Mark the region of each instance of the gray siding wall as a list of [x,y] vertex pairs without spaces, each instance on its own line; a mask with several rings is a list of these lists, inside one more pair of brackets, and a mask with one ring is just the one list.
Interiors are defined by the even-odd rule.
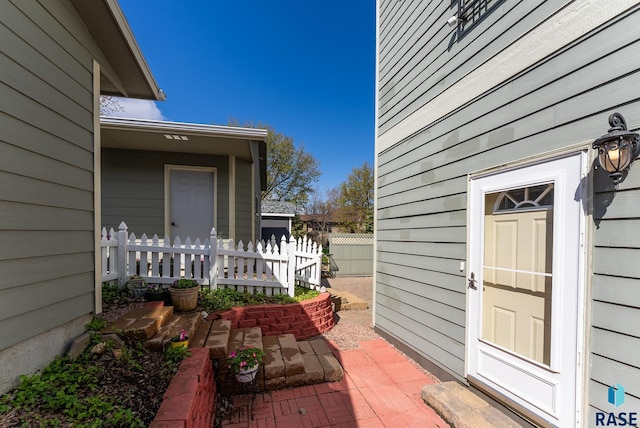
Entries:
[[0,7],[0,270],[0,350],[92,312],[94,308],[94,262],[93,121],[92,53],[89,47],[95,45],[82,22],[71,12],[73,8],[68,2],[2,1]]
[[150,152],[109,149],[102,149],[102,224],[107,227],[114,227],[115,230],[123,220],[127,225],[129,230],[138,236],[145,232],[149,237],[156,233],[160,238],[164,237],[164,168],[166,164],[211,167],[216,167],[217,233],[222,237],[227,237],[229,232],[229,199],[228,158],[224,156],[211,156],[166,152]]
[[[592,139],[607,132],[607,116],[615,110],[623,113],[632,128],[640,126],[640,104],[636,88],[640,87],[640,28],[636,24],[640,18],[638,6],[560,49],[434,121],[423,123],[419,131],[377,152],[377,287],[376,326],[461,381],[464,376],[466,281],[458,263],[466,259],[467,173],[536,155],[562,147],[582,143],[586,149]],[[472,72],[569,2],[559,0],[543,2],[506,2],[458,42],[445,20],[453,14],[448,2],[414,2],[383,1],[380,5],[379,66],[379,135],[384,134],[447,89],[453,88]],[[625,385],[630,408],[640,408],[640,361],[636,351],[640,345],[640,334],[636,327],[640,318],[640,271],[633,262],[640,254],[638,219],[640,215],[640,165],[636,165],[617,192],[605,186],[608,180],[592,170],[591,175],[595,180],[594,221],[599,224],[594,233],[592,301],[587,302],[591,363],[588,399],[593,409],[606,408],[606,387],[617,382]]]
[[253,234],[253,226],[256,216],[252,211],[253,199],[252,174],[251,175],[252,164],[247,161],[236,159],[236,241],[242,240],[245,245],[249,242],[255,243],[255,237]]

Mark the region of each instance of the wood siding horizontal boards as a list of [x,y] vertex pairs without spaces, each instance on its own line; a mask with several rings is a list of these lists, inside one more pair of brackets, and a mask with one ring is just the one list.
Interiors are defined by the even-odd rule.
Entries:
[[[35,152],[25,150],[17,146],[0,143],[1,154],[0,159],[0,170],[5,171],[7,175],[30,177],[41,182],[40,184],[44,186],[48,183],[60,185],[59,189],[62,191],[62,187],[67,187],[70,192],[78,191],[92,192],[93,188],[93,175],[91,171],[70,165]],[[93,206],[93,202],[91,202],[85,209],[91,209]],[[23,178],[22,183],[26,185],[28,184],[27,180]],[[64,205],[64,201],[58,200],[59,204]],[[23,198],[29,198],[31,195],[24,195]],[[9,190],[3,189],[2,193]]]
[[635,263],[628,263],[629,260],[640,260],[640,249],[617,248],[595,247],[593,254],[593,273],[599,274],[632,278],[640,278],[640,271]]
[[[426,161],[424,166],[427,171],[419,175],[405,179],[391,182],[391,184],[386,185],[386,178],[393,179],[393,175],[386,175],[383,179],[378,181],[378,209],[385,208],[389,206],[415,201],[415,191],[418,191],[421,199],[426,200],[457,193],[465,193],[467,189],[468,180],[466,176],[461,176],[442,182],[434,183],[431,178],[431,167]],[[417,184],[420,180],[421,185]]]
[[[542,131],[558,127],[558,131],[567,125],[574,125],[576,121],[588,116],[590,111],[603,102],[609,102],[614,94],[616,101],[627,102],[631,101],[627,85],[637,85],[640,81],[640,73],[635,73],[626,77],[562,102],[543,108],[550,101],[549,97],[563,90],[560,83],[552,85],[554,90],[548,93],[546,98],[542,93],[539,97],[522,99],[479,117],[467,125],[459,126],[453,134],[443,135],[427,143],[422,136],[422,145],[411,151],[404,143],[401,147],[403,151],[399,157],[393,149],[379,157],[379,174],[384,183],[379,192],[391,193],[400,189],[408,190],[422,186],[427,179],[440,182],[444,179],[433,172],[438,168],[447,168],[449,163],[463,157],[468,157],[479,152],[493,149],[511,141],[523,140]],[[577,136],[573,137],[572,141],[583,141],[591,138],[599,132],[595,127],[597,121],[589,119],[586,127],[595,134],[584,133],[584,140]],[[570,81],[585,81],[588,75],[580,75]],[[382,188],[404,180],[388,190]],[[429,129],[429,136],[439,133],[434,129]],[[636,59],[640,61],[640,46],[638,46],[638,55]],[[604,111],[612,106],[602,105]],[[567,116],[562,118],[560,112],[566,112]],[[520,118],[511,122],[515,114]],[[393,173],[393,180],[385,175]],[[578,127],[570,126],[574,133]],[[469,171],[473,169],[460,169],[457,171]],[[549,144],[548,150],[553,149],[553,144]],[[527,112],[518,110],[523,107]],[[454,121],[448,121],[450,127]],[[542,148],[534,147],[539,152]],[[452,174],[449,178],[457,176]],[[416,144],[419,139],[415,138]],[[494,164],[499,161],[495,159]]]
[[600,383],[607,385],[614,385],[618,383],[624,382],[625,391],[635,392],[640,391],[640,376],[637,375],[640,366],[630,366],[611,359],[605,358],[598,355],[592,355],[591,360],[591,378]]
[[86,272],[88,273],[72,275],[64,278],[48,278],[44,281],[10,288],[4,288],[0,290],[0,322],[23,313],[28,313],[38,309],[70,299],[80,295],[93,292],[92,272]]
[[0,183],[12,183],[11,186],[6,186],[2,191],[2,197],[5,201],[29,203],[35,200],[40,205],[83,210],[90,210],[93,205],[93,194],[91,190],[82,190],[39,180],[37,179],[7,173],[0,170]]
[[[594,200],[596,204],[594,211],[594,220],[618,219],[626,221],[640,217],[640,190],[633,191],[620,191],[606,195],[597,194]],[[634,169],[639,168],[634,163]],[[598,233],[596,230],[596,237]]]
[[64,282],[65,278],[73,277],[77,275],[89,275],[85,286],[92,288],[93,284],[92,278],[93,258],[92,253],[78,253],[76,254],[62,254],[49,256],[18,259],[0,261],[1,271],[9,277],[0,284],[0,290],[7,290],[15,287],[20,288],[26,285],[31,284],[56,280],[60,280]]
[[[46,56],[54,58],[63,58],[63,52],[71,56],[71,58],[92,73],[92,61],[95,56],[90,50],[96,50],[97,46],[86,25],[79,17],[72,4],[67,0],[57,2],[41,1],[32,1],[28,2],[14,1],[14,6],[29,18],[32,29],[31,33],[35,33],[41,37],[21,36],[29,43],[36,48],[41,44],[47,47],[39,51],[43,53],[50,53]],[[64,64],[64,62],[54,62]]]
[[[86,170],[90,170],[93,163],[93,152],[81,147],[39,128],[8,115],[0,111],[0,129],[2,129],[2,141],[24,150],[30,151],[72,166]],[[48,143],[42,144],[43,140]]]
[[[603,247],[615,247],[620,248],[622,247],[640,249],[640,217],[640,212],[634,216],[632,211],[629,216],[633,218],[622,220],[604,220],[600,222],[594,234],[594,242],[596,246]],[[640,202],[640,192],[638,195],[638,202]]]
[[[399,2],[395,1],[381,1],[379,3],[379,9],[378,13],[379,21],[379,26],[380,38],[384,34],[390,32],[385,30],[390,25],[396,24],[398,20],[394,19],[401,10],[405,6]],[[419,2],[419,0],[411,0],[412,6],[415,2]]]
[[[93,115],[91,111],[77,103],[69,96],[75,94],[65,94],[40,77],[35,75],[0,52],[0,67],[3,71],[3,83],[6,85],[23,94],[27,94],[34,101],[46,107],[71,120],[76,124],[87,130],[91,131],[93,123]],[[83,88],[81,92],[86,92]]]
[[416,300],[412,301],[412,305],[408,305],[403,302],[407,302],[406,298],[395,299],[384,295],[378,295],[379,304],[386,309],[381,312],[386,314],[387,318],[391,318],[393,313],[397,313],[415,321],[419,328],[412,330],[424,339],[438,346],[447,352],[453,355],[464,355],[464,343],[465,333],[463,328],[442,318],[428,313],[422,306],[421,300],[426,300],[417,296],[413,296]]
[[[37,309],[37,312],[29,312],[4,320],[0,325],[0,350],[8,348],[10,346],[37,335],[43,332],[43,326],[58,326],[89,313],[88,308],[92,308],[94,304],[94,292],[80,295],[68,300]],[[91,285],[93,281],[93,273],[90,278],[85,280]]]
[[[637,351],[640,347],[640,338],[597,328],[592,328],[590,337],[592,350],[592,354],[596,354],[606,358],[615,360],[627,365],[635,367],[640,367],[640,355]],[[622,381],[619,378],[617,382]]]
[[429,200],[422,200],[382,209],[378,213],[378,218],[383,219],[392,217],[403,217],[428,214],[429,213],[436,213],[445,212],[451,210],[460,210],[466,208],[467,198],[467,194],[457,194]]
[[89,231],[93,231],[93,212],[89,210],[84,211],[54,207],[39,206],[28,204],[9,202],[0,200],[0,215],[3,225],[3,230],[38,230],[42,231],[73,230],[77,231],[82,230]]
[[[619,305],[596,301],[592,302],[592,326],[596,328],[600,328],[638,338],[640,334],[638,327],[640,324],[640,308]],[[597,348],[592,348],[592,352],[596,352]],[[624,322],[619,321],[624,320]]]
[[22,230],[16,231],[4,230],[0,230],[0,242],[11,243],[10,245],[6,245],[0,246],[0,260],[17,259],[32,257],[45,257],[63,254],[71,254],[85,252],[90,252],[94,250],[92,231],[63,231],[43,233],[40,231],[26,231]]
[[600,275],[593,275],[592,284],[592,299],[598,301],[614,304],[638,307],[640,308],[640,279],[634,279]]
[[[438,26],[431,27],[443,29],[438,38],[431,36],[431,43],[413,45],[421,52],[407,61],[393,63],[393,67],[389,73],[395,82],[392,88],[387,87],[384,77],[382,79],[379,98],[379,129],[384,132],[421,107],[428,103],[461,80],[468,74],[495,56],[532,29],[540,22],[552,15],[558,8],[555,2],[545,2],[537,4],[527,2],[507,3],[502,8],[488,15],[483,22],[483,32],[474,34],[453,45],[451,50],[462,53],[452,55],[446,53],[442,47],[447,46],[451,29]],[[436,57],[433,53],[442,50],[442,54]],[[510,6],[514,8],[504,12],[501,10]],[[500,25],[493,25],[500,19]],[[399,72],[406,73],[398,76]],[[387,95],[389,89],[393,90]]]
[[[402,290],[420,296],[424,296],[434,301],[452,308],[456,310],[464,310],[466,302],[465,287],[466,283],[464,278],[459,278],[454,275],[435,271],[428,271],[421,269],[404,266],[395,266],[388,264],[380,263],[377,272],[379,276],[380,289],[379,294],[388,294],[397,288],[391,284],[401,284]],[[387,290],[386,293],[381,290]],[[425,283],[425,279],[429,281]]]
[[[588,421],[592,422],[589,427],[595,426],[596,417],[595,412],[598,411],[602,411],[606,413],[608,418],[608,413],[611,412],[618,413],[612,405],[607,401],[608,393],[608,389],[612,384],[603,384],[592,380],[589,384],[589,389],[590,403],[591,407]],[[625,399],[623,407],[620,411],[626,411],[623,409],[634,409],[626,412],[632,411],[635,412],[640,406],[640,400],[632,393],[626,389],[625,392]],[[617,378],[614,383],[620,383],[626,387],[627,378]],[[618,419],[619,426],[623,426]],[[637,373],[635,376],[637,379]]]
[[[425,340],[415,333],[411,328],[414,327],[415,321],[409,320],[401,314],[391,313],[385,316],[384,307],[381,312],[376,314],[376,327],[390,335],[400,340],[406,345],[422,356],[433,362],[460,380],[464,381],[464,361],[448,353],[437,346]],[[392,321],[389,317],[397,318],[397,321]]]
[[30,125],[52,134],[68,142],[84,149],[93,153],[93,137],[92,132],[79,126],[55,111],[33,101],[27,96],[16,91],[0,82],[0,112],[11,112],[11,116]]
[[91,106],[93,102],[91,80],[91,73],[83,67],[80,67],[80,73],[76,76],[72,76],[68,74],[72,69],[63,70],[46,56],[36,50],[17,35],[2,24],[0,24],[0,40],[4,40],[3,47],[3,53],[25,69],[37,76],[61,92],[67,94],[73,94],[78,105]]
[[[58,41],[54,40],[49,29],[44,30],[33,22],[30,14],[36,5],[32,2],[16,2],[12,4],[8,2],[0,2],[0,13],[3,17],[3,25],[4,25],[45,58],[49,58],[52,64],[59,68],[89,90],[92,86],[92,57],[80,41],[70,35],[63,41],[73,45],[63,45]],[[25,13],[17,8],[26,8],[31,9]]]
[[423,269],[427,271],[435,271],[444,273],[459,272],[460,260],[449,259],[438,257],[430,257],[422,255],[403,254],[383,252],[378,252],[378,256],[377,259],[378,263],[386,263],[401,266],[406,266]]
[[466,260],[466,245],[457,243],[434,243],[430,244],[409,242],[400,242],[392,241],[390,242],[382,241],[377,242],[377,252],[391,252],[401,254],[413,254],[429,256],[449,258],[461,260]]
[[[445,9],[441,7],[442,3],[436,2],[425,3],[420,1],[415,1],[408,5],[404,5],[401,11],[393,21],[393,25],[387,28],[382,28],[379,45],[380,79],[383,83],[392,79],[386,77],[394,64],[405,64],[409,60],[404,57],[412,58],[422,53],[419,48],[429,44],[430,40],[438,35],[438,40],[442,41],[442,35],[439,35],[445,29],[451,30],[446,23],[448,17],[444,17]],[[436,22],[440,21],[441,25],[429,25],[427,21]],[[456,12],[449,12],[453,15]]]
[[[600,85],[612,77],[624,76],[636,68],[637,61],[627,57],[630,56],[636,58],[638,49],[618,49],[618,39],[610,37],[609,33],[601,31],[569,50],[584,48],[585,52],[568,62],[564,55],[559,55],[516,78],[507,85],[503,86],[468,105],[454,117],[464,113],[464,117],[439,122],[429,128],[430,141],[424,141],[424,137],[413,137],[402,144],[404,159],[410,158],[414,161],[442,151],[448,151],[453,146],[505,126],[520,117],[524,117],[550,105],[568,99],[571,95],[587,91],[595,85]],[[397,168],[387,164],[398,155],[388,152],[380,155],[380,175]],[[621,62],[620,73],[598,73],[610,61]],[[635,43],[640,37],[640,29],[632,32],[626,32],[624,42]],[[602,56],[602,43],[614,53]],[[463,154],[472,151],[459,146],[456,150]],[[406,164],[402,159],[396,159],[400,166]],[[415,148],[426,152],[414,152]]]
[[[456,96],[452,93],[446,99],[452,99],[453,101],[450,105],[443,110],[443,114],[455,108],[455,98],[451,98]],[[487,93],[490,89],[490,87],[480,87],[481,90],[474,92],[474,94],[477,92],[478,97],[481,97],[481,92]],[[470,74],[479,84],[480,74],[471,70]],[[504,83],[509,81],[509,78],[505,75],[503,82],[499,82],[496,80],[495,86],[500,86],[504,85]],[[611,22],[617,22],[618,18],[610,20],[606,25],[602,25],[600,29],[604,28],[609,29]],[[425,104],[430,100],[419,101],[419,105],[416,106],[414,110],[418,110]],[[617,42],[620,39],[617,35],[614,37],[609,37],[611,43],[613,41]],[[599,48],[593,51],[598,52],[606,52],[606,49],[599,45]],[[589,51],[585,49],[577,56],[587,56]],[[612,31],[625,31],[621,28],[633,24],[630,23],[622,25],[619,29]],[[554,54],[559,54],[564,53],[564,48],[562,47]],[[410,115],[415,111],[408,111],[401,119]],[[544,64],[544,60],[542,57],[542,53],[538,53],[541,59],[540,64]],[[469,65],[465,62],[463,67],[460,68],[467,70]],[[516,74],[519,69],[518,67],[514,67],[514,74]],[[616,47],[612,50],[614,51],[619,48],[620,44],[616,44]],[[436,98],[432,98],[433,101],[435,101],[437,97],[443,95],[442,91]],[[580,39],[583,40],[591,35],[588,34]],[[466,101],[471,102],[471,99],[464,98]],[[489,70],[485,70],[486,67],[481,70],[488,72],[490,72]],[[551,75],[556,75],[556,73],[548,73]],[[402,108],[406,108],[405,103],[402,106]],[[543,4],[547,4],[551,2],[546,2]],[[424,81],[423,78],[420,82]],[[460,81],[464,83],[464,80]]]
[[440,227],[438,228],[408,228],[400,230],[395,230],[379,231],[377,235],[379,241],[396,241],[433,242],[441,242],[466,243],[466,227]]
[[394,230],[408,228],[445,227],[466,226],[466,210],[457,210],[453,211],[415,216],[401,217],[395,218],[392,216],[385,219],[378,219],[377,228],[378,231],[389,230]]

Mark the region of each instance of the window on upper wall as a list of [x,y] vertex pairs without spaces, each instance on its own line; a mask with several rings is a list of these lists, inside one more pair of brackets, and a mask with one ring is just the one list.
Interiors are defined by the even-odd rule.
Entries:
[[457,22],[458,40],[473,29],[506,0],[457,0],[458,5],[457,18],[458,18]]

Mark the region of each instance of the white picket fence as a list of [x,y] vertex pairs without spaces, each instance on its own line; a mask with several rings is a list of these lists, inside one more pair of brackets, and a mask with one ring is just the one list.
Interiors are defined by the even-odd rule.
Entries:
[[314,289],[321,289],[321,271],[322,247],[304,237],[296,240],[292,236],[288,242],[283,237],[279,245],[274,238],[267,242],[259,242],[254,246],[250,241],[245,248],[243,241],[234,244],[233,240],[218,239],[214,228],[209,238],[202,244],[198,238],[193,242],[187,237],[183,242],[176,236],[172,245],[169,238],[159,239],[156,234],[150,239],[144,234],[138,239],[134,233],[129,234],[126,223],[122,222],[117,233],[112,227],[109,231],[103,226],[101,237],[102,259],[102,282],[116,282],[122,287],[132,274],[144,276],[149,283],[169,284],[182,277],[196,279],[203,287],[218,288],[232,287],[240,291],[259,292],[271,295],[285,293],[293,296],[295,284]]

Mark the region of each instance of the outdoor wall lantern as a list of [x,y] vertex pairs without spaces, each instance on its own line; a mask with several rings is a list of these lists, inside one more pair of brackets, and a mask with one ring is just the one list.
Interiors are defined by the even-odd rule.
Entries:
[[609,116],[609,123],[611,127],[608,133],[596,139],[592,144],[592,148],[597,150],[599,163],[602,168],[607,171],[615,186],[622,180],[624,172],[628,170],[633,162],[640,154],[640,145],[639,134],[628,131],[625,119],[622,115],[616,112]]

